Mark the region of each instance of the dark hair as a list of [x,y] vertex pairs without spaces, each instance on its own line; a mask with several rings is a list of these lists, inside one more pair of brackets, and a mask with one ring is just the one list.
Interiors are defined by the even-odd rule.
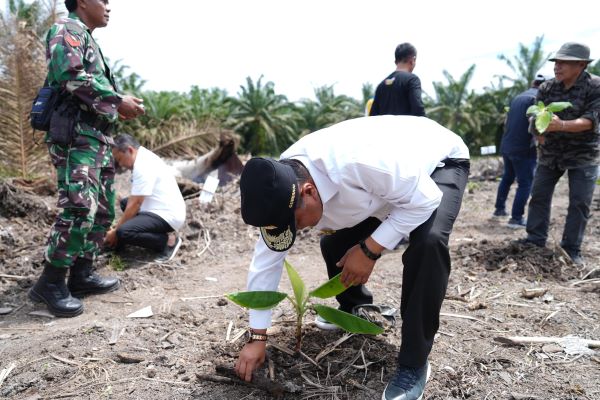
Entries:
[[404,62],[408,61],[412,57],[416,57],[417,53],[416,48],[412,44],[408,43],[402,43],[397,46],[395,52],[395,61],[396,63],[400,62]]
[[128,134],[121,134],[114,138],[114,143],[113,147],[122,152],[126,152],[128,147],[130,146],[136,149],[140,148],[140,144],[135,138]]
[[299,185],[301,185],[306,182],[312,179],[310,174],[307,169],[303,164],[303,163],[298,160],[294,159],[282,159],[278,162],[290,166],[293,170],[297,178]]
[[65,5],[68,11],[70,12],[74,12],[77,8],[77,0],[65,0]]
[[[303,163],[298,160],[292,159],[283,159],[278,161],[281,163],[290,166],[293,170],[297,178],[298,187],[307,182],[312,181],[312,177],[307,169],[303,164]],[[302,208],[304,204],[300,195],[294,209]]]

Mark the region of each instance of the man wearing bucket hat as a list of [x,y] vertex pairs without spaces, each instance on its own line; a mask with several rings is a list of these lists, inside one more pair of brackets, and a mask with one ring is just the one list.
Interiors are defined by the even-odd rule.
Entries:
[[541,101],[547,105],[552,102],[569,102],[573,105],[560,112],[556,113],[540,141],[537,170],[534,179],[528,213],[525,242],[543,247],[547,241],[553,192],[558,181],[566,170],[569,180],[569,203],[566,220],[560,244],[576,265],[585,264],[581,255],[581,248],[588,219],[596,181],[600,156],[600,78],[585,71],[591,61],[589,48],[583,44],[570,42],[564,44],[550,61],[555,62],[554,69],[555,77],[540,86],[536,101]]
[[[349,288],[337,298],[341,310],[349,312],[357,305],[373,303],[373,297],[365,285],[383,249],[393,249],[400,240],[410,236],[410,244],[402,256],[403,278],[401,299],[402,341],[398,357],[398,367],[384,391],[382,399],[407,400],[421,398],[430,370],[427,360],[439,325],[439,313],[446,289],[450,270],[449,235],[460,208],[469,170],[469,152],[460,137],[433,121],[423,117],[385,115],[345,121],[305,136],[283,153],[279,161],[263,158],[252,158],[245,166],[240,181],[242,217],[247,224],[259,227],[262,238],[257,242],[248,277],[248,290],[276,290],[282,273],[283,262],[296,237],[296,230],[314,226],[325,234],[321,240],[321,249],[330,278],[342,271],[342,282]],[[265,341],[253,340],[245,345],[236,364],[236,370],[241,379],[251,380],[252,373],[265,359]],[[271,311],[250,310],[250,329],[263,340],[271,321]]]

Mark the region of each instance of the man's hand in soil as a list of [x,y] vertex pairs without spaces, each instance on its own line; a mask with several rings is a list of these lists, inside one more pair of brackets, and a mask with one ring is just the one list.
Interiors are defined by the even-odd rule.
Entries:
[[[358,244],[349,249],[336,265],[343,269],[341,277],[341,281],[344,286],[349,287],[355,285],[366,284],[373,270],[375,263],[375,261],[367,257]],[[375,254],[379,254],[383,251],[383,247],[378,244],[372,239],[368,238],[365,243],[370,250]]]
[[[252,380],[252,372],[263,364],[265,360],[266,348],[266,341],[254,341],[246,344],[240,353],[239,357],[235,365],[235,370],[238,376],[244,381],[249,382]],[[262,333],[258,330],[256,330],[257,333]]]
[[104,241],[105,246],[112,248],[116,247],[117,243],[117,239],[116,230],[115,228],[109,230],[106,234]]

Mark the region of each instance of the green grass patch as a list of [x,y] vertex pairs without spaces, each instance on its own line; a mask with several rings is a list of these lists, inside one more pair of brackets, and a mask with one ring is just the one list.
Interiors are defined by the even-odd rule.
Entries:
[[118,272],[124,271],[127,267],[127,265],[120,256],[116,255],[113,254],[109,260],[108,262],[108,266],[115,271],[120,271]]

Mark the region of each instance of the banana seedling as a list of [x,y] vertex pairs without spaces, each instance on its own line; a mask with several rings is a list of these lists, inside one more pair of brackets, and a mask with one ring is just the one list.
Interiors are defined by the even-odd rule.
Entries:
[[526,112],[526,115],[533,115],[535,118],[535,126],[539,134],[543,134],[546,130],[551,122],[555,112],[559,112],[573,105],[569,102],[553,102],[545,106],[543,102],[541,101],[529,107]]
[[292,297],[285,293],[274,291],[249,291],[227,294],[226,297],[242,307],[259,310],[266,310],[271,309],[287,298],[293,305],[297,315],[296,324],[296,351],[300,351],[302,340],[302,330],[303,318],[307,311],[312,309],[324,319],[351,333],[368,334],[375,335],[383,332],[383,328],[364,319],[328,306],[312,303],[311,298],[317,298],[324,299],[336,296],[347,289],[341,282],[339,274],[312,291],[308,292],[304,283],[296,270],[286,260],[284,264],[295,295]]

